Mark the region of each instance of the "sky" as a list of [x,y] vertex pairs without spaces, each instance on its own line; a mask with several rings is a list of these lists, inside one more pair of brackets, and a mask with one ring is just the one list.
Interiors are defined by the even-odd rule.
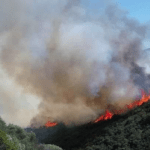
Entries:
[[118,5],[123,9],[127,10],[129,12],[128,16],[134,18],[135,18],[141,22],[139,23],[146,23],[150,21],[150,11],[149,7],[150,5],[150,1],[148,0],[141,0],[143,1],[139,0],[115,0]]
[[[119,6],[122,10],[126,11],[127,15],[128,14],[127,16],[137,20],[142,24],[150,24],[150,1],[148,0],[114,0],[111,2],[113,2]],[[83,0],[82,2],[84,6],[88,6],[89,11],[93,11],[94,10],[95,14],[100,9],[98,3],[101,3],[102,8],[103,6],[103,2],[102,4],[100,0]],[[148,33],[149,34],[147,38],[143,41],[144,45],[143,49],[150,48],[150,34]],[[149,31],[150,33],[150,30]]]
[[[118,5],[121,8],[128,11],[128,16],[136,19],[141,23],[144,24],[146,23],[147,25],[147,23],[150,24],[150,1],[148,0],[115,0]],[[144,44],[145,47],[143,48],[150,48],[150,39],[145,39]]]
[[[114,2],[116,4],[122,9],[128,12],[128,16],[136,19],[142,23],[146,23],[150,21],[150,11],[149,7],[150,5],[150,1],[148,0],[141,0],[143,1],[139,0],[115,0],[111,1]],[[102,6],[104,5],[102,4],[100,0],[83,0],[82,3],[84,5],[89,7],[89,10],[96,9],[96,10],[100,9],[98,4],[99,3],[101,3],[101,7]]]

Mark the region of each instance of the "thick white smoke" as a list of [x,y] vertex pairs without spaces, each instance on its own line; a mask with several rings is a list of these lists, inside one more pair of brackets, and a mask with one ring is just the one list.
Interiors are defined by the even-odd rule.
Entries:
[[[0,59],[2,68],[13,81],[16,89],[20,86],[22,95],[30,94],[38,97],[36,104],[40,103],[37,110],[24,110],[21,117],[29,123],[21,123],[19,114],[22,109],[18,101],[23,101],[21,95],[17,102],[16,98],[3,88],[3,93],[1,98],[3,102],[2,107],[5,109],[11,108],[11,111],[7,111],[5,116],[11,121],[17,119],[21,126],[25,126],[29,125],[38,127],[43,125],[48,121],[62,122],[66,124],[82,124],[96,119],[109,105],[116,109],[134,100],[139,93],[139,87],[135,85],[131,76],[131,71],[141,55],[142,41],[145,35],[146,27],[141,25],[136,21],[127,18],[126,14],[116,6],[108,1],[103,3],[100,13],[93,17],[82,4],[82,1],[76,0],[34,1],[25,1],[17,0],[13,1],[7,0],[0,0],[0,7],[1,13],[0,19],[2,23],[0,26],[0,34],[2,41]],[[30,118],[26,117],[28,113],[32,116]],[[14,89],[14,95],[17,95]],[[12,116],[13,113],[17,115]]]

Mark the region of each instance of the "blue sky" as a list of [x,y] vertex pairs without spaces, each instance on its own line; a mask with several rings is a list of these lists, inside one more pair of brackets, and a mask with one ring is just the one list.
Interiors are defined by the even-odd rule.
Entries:
[[129,12],[128,16],[134,18],[138,20],[142,23],[146,23],[150,21],[150,1],[148,0],[115,0],[115,2],[119,5],[117,6],[121,6],[119,7],[126,10]]
[[[150,27],[150,0],[115,0],[115,1],[118,5],[121,8],[128,11],[128,17],[130,17],[138,20],[140,23],[145,24],[149,24]],[[150,30],[146,33],[148,33],[148,36],[143,42],[144,49],[149,48],[150,48]]]
[[[129,12],[128,16],[136,19],[140,21],[140,23],[145,23],[149,21],[150,21],[150,0],[110,0],[108,1],[116,3],[121,9],[122,9]],[[96,10],[100,9],[99,6],[102,6],[103,8],[103,2],[100,0],[82,0],[83,4],[89,7],[89,9],[98,9]],[[99,4],[101,5],[98,5]]]
[[[138,20],[141,24],[149,24],[149,28],[150,27],[150,0],[108,0],[108,1],[116,3],[119,7],[120,8],[123,10],[124,10],[129,14],[127,15],[130,19],[131,18]],[[99,6],[103,7],[103,3],[102,0],[83,0],[83,5],[88,6],[89,10],[90,11],[94,11],[95,13],[99,10],[100,10]],[[143,49],[150,48],[150,29],[149,29],[148,36],[143,42]],[[101,5],[98,5],[99,4]]]

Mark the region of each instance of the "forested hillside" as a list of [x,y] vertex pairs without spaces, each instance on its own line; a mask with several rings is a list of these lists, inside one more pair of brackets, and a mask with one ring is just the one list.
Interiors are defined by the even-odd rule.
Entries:
[[5,122],[4,122],[2,118],[0,118],[0,150],[63,150],[60,147],[53,145],[48,144],[48,145],[38,143],[38,141],[36,137],[36,134],[32,131],[27,132],[22,128],[16,125],[10,124],[7,126]]
[[66,150],[128,150],[126,149],[135,150],[146,150],[150,149],[150,102],[146,102],[148,103],[145,103],[141,106],[137,107],[132,110],[120,115],[116,115],[110,120],[104,121],[94,124],[88,124],[76,127],[68,128],[62,125],[52,137],[51,134],[43,140],[41,142],[46,144],[51,143],[59,146]]
[[[56,125],[58,126],[48,128],[42,127],[38,129],[33,129],[29,128],[23,129],[21,127],[11,124],[7,125],[1,118],[0,122],[1,138],[0,148],[4,150],[7,148],[10,148],[10,150],[15,150],[11,147],[14,142],[18,149],[27,150],[54,150],[51,147],[47,148],[43,145],[53,144],[59,146],[59,149],[68,150],[128,150],[126,149],[135,150],[150,150],[150,101],[140,106],[133,109],[132,110],[120,115],[115,115],[112,119],[95,123],[91,123],[75,127],[67,127],[62,124]],[[12,143],[10,144],[7,139],[12,139]],[[7,134],[4,136],[5,132]]]

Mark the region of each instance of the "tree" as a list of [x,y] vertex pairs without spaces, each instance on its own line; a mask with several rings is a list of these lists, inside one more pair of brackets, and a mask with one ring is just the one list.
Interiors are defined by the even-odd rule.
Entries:
[[19,146],[14,143],[14,142],[10,140],[10,138],[4,131],[0,130],[0,149],[3,150],[7,150],[5,149],[10,150],[18,150]]
[[6,128],[7,126],[3,119],[0,117],[0,128],[2,131],[6,131]]

